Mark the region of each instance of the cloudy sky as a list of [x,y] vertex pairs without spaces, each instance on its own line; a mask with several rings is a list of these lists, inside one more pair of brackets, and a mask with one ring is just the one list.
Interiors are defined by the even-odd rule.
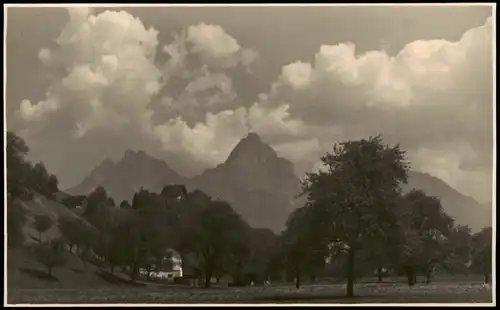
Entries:
[[7,96],[6,111],[8,127],[24,137],[31,148],[31,160],[43,162],[59,177],[62,189],[75,185],[106,157],[119,160],[126,149],[143,150],[165,161],[181,174],[192,175],[224,161],[237,142],[250,131],[256,132],[282,156],[295,162],[298,175],[319,167],[319,156],[331,149],[333,143],[382,133],[388,143],[399,143],[406,150],[413,169],[434,175],[481,202],[491,200],[493,132],[492,8],[483,6],[431,7],[268,7],[182,8],[178,7],[144,8],[8,8],[7,19]]

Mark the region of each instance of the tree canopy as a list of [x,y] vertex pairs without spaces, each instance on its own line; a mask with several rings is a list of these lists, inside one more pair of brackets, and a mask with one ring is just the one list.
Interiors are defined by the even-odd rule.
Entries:
[[407,182],[407,174],[409,166],[405,158],[405,153],[398,146],[389,146],[384,144],[381,136],[355,141],[351,141],[335,144],[332,152],[325,155],[321,159],[326,169],[315,173],[309,173],[303,183],[303,192],[307,199],[307,204],[312,213],[321,214],[314,226],[319,230],[323,230],[322,234],[328,238],[329,243],[340,242],[346,246],[348,253],[348,277],[347,296],[354,295],[355,256],[363,247],[386,240],[388,235],[394,233],[397,229],[397,207],[401,191],[400,184]]

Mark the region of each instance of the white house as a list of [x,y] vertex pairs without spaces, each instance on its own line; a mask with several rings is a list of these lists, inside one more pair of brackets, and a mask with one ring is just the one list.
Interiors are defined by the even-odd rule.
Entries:
[[[175,277],[183,277],[182,262],[180,255],[173,249],[169,249],[166,251],[170,252],[171,256],[167,256],[163,259],[172,259],[172,268],[169,270],[165,269],[157,271],[153,271],[149,274],[151,279],[157,279],[173,281]],[[141,267],[140,272],[143,276],[147,276],[147,270]]]

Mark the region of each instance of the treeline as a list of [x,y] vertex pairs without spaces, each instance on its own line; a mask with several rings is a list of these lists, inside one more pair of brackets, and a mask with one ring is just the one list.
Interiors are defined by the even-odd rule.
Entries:
[[58,191],[58,178],[53,174],[49,174],[43,163],[37,163],[34,165],[25,158],[29,151],[29,148],[23,139],[12,132],[8,131],[6,135],[7,142],[6,145],[6,161],[7,167],[6,171],[7,177],[7,240],[9,245],[20,244],[23,240],[21,229],[26,221],[26,215],[19,201],[23,201],[30,200],[35,192],[43,195],[52,200]]
[[[132,202],[124,201],[117,206],[103,188],[97,188],[88,196],[85,209],[81,217],[61,217],[57,224],[64,237],[59,240],[47,240],[37,249],[39,260],[50,269],[64,263],[64,255],[68,253],[79,256],[83,262],[92,261],[113,273],[117,267],[126,272],[134,282],[142,270],[147,270],[146,277],[170,263],[168,249],[173,248],[181,255],[184,272],[203,280],[208,288],[213,277],[218,280],[229,275],[236,286],[269,281],[294,281],[298,288],[304,280],[313,281],[318,277],[347,277],[347,296],[353,296],[356,278],[373,274],[375,270],[380,282],[387,273],[406,275],[409,285],[415,284],[417,275],[425,276],[428,283],[436,272],[459,274],[473,273],[484,275],[487,283],[491,268],[492,231],[491,226],[474,235],[467,226],[455,225],[454,220],[444,212],[439,200],[415,189],[403,195],[400,185],[406,182],[409,165],[402,150],[397,146],[388,146],[377,136],[338,144],[321,159],[328,169],[307,175],[303,182],[303,194],[307,201],[305,206],[294,211],[289,217],[286,229],[278,235],[267,229],[251,228],[227,202],[213,199],[201,191],[187,192],[183,186],[165,186],[159,194],[142,189],[134,195]],[[28,148],[8,147],[11,152],[26,154]],[[26,145],[14,138],[16,145]],[[18,221],[13,212],[11,222]]]
[[296,211],[290,216],[282,242],[285,255],[282,260],[294,274],[299,287],[302,274],[311,274],[322,268],[325,257],[337,262],[341,261],[347,278],[347,296],[354,296],[354,282],[357,276],[376,269],[381,280],[384,271],[389,269],[398,274],[406,275],[409,285],[415,284],[417,275],[425,276],[427,283],[431,281],[432,275],[439,270],[454,274],[471,272],[483,274],[487,283],[492,266],[491,255],[492,234],[491,227],[483,229],[480,233],[473,235],[467,226],[455,225],[453,219],[445,213],[438,198],[426,195],[423,191],[413,190],[406,194],[402,193],[401,184],[407,182],[409,166],[404,153],[397,145],[392,147],[384,144],[380,136],[337,144],[332,151],[321,158],[326,170],[308,174],[303,183],[303,194],[307,199],[306,205]]
[[6,136],[7,140],[6,160],[7,164],[7,191],[10,197],[15,197],[29,200],[34,192],[41,194],[49,198],[53,198],[53,195],[58,192],[58,178],[53,174],[49,174],[44,164],[40,162],[33,165],[33,164],[25,158],[29,151],[29,148],[23,139],[12,132],[8,131]]
[[134,196],[132,204],[125,202],[116,207],[103,188],[99,187],[87,197],[87,205],[81,217],[60,217],[57,224],[64,238],[55,240],[45,240],[44,244],[36,246],[37,259],[48,268],[49,275],[53,267],[64,264],[67,252],[77,256],[85,263],[90,262],[104,268],[109,268],[109,272],[114,273],[117,268],[127,273],[133,282],[138,279],[140,269],[145,270],[148,281],[151,272],[171,268],[170,249],[175,249],[181,256],[184,270],[196,278],[203,279],[206,287],[210,286],[212,276],[218,280],[225,275],[230,275],[236,284],[257,281],[258,276],[264,276],[267,270],[267,252],[275,235],[269,230],[252,228],[224,201],[214,200],[202,192],[198,191],[173,196],[169,194],[174,186],[166,186],[161,193],[155,193],[142,189]]

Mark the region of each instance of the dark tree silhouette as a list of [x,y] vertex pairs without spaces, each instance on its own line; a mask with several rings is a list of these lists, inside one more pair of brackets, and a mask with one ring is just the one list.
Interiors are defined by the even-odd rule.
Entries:
[[438,198],[426,195],[422,190],[412,190],[404,196],[400,211],[401,243],[401,263],[407,274],[408,280],[408,284],[411,286],[416,283],[416,277],[418,272],[422,272],[429,284],[435,267],[439,265],[443,266],[447,258],[450,253],[447,249],[446,245],[448,237],[453,233],[453,219],[445,213]]
[[391,147],[384,144],[381,135],[357,141],[350,141],[334,145],[333,152],[321,157],[323,164],[328,168],[323,171],[308,174],[303,184],[303,188],[308,207],[315,209],[320,220],[315,225],[317,229],[325,229],[325,233],[330,242],[340,242],[346,246],[348,259],[347,268],[347,296],[354,296],[355,263],[357,254],[366,246],[375,242],[379,242],[396,230],[397,216],[395,211],[401,191],[400,184],[406,183],[409,166],[405,159],[404,153],[398,145]]
[[229,204],[223,201],[213,201],[207,206],[201,209],[197,209],[188,217],[184,223],[182,233],[182,245],[179,247],[187,252],[191,252],[195,254],[200,262],[200,267],[205,276],[205,287],[210,287],[210,281],[220,261],[226,258],[231,254],[246,252],[245,248],[246,224],[237,213],[233,210]]
[[29,151],[29,148],[23,139],[12,132],[8,131],[6,136],[7,140],[6,154],[7,174],[7,191],[12,199],[21,198],[26,198],[30,184],[30,176],[32,168],[31,165],[25,158]]
[[23,225],[27,222],[26,212],[18,199],[15,200],[9,197],[7,200],[7,238],[8,246],[16,246],[22,244],[24,241],[24,236],[22,230]]
[[124,200],[120,203],[120,206],[118,206],[122,209],[128,209],[132,208],[131,204],[128,202],[130,201]]
[[472,258],[472,262],[471,269],[483,275],[485,283],[489,283],[489,277],[492,271],[492,227],[487,227],[482,229],[479,233],[473,235],[472,243],[473,245]]
[[42,238],[44,233],[50,229],[53,223],[52,218],[47,215],[39,215],[35,216],[34,226],[35,228],[39,233],[40,242],[44,241],[43,240]]
[[64,249],[64,243],[60,240],[56,239],[44,244],[36,244],[34,247],[34,253],[36,258],[38,262],[47,267],[48,276],[52,276],[52,272],[53,268],[65,265],[67,261],[66,251]]

